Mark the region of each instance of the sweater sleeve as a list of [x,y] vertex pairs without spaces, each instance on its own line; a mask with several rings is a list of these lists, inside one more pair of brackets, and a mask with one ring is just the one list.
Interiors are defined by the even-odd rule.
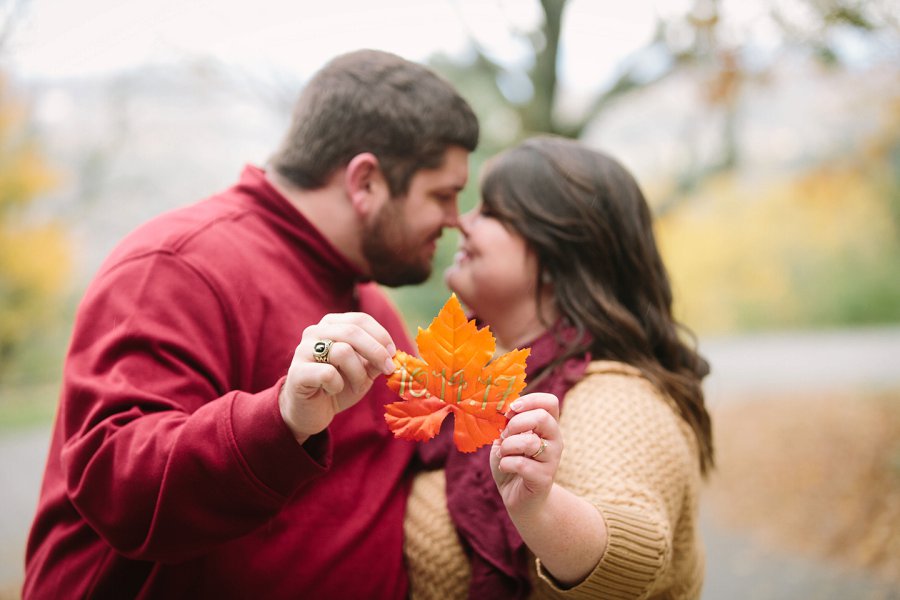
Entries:
[[560,588],[537,560],[538,589],[540,597],[634,599],[649,597],[670,566],[674,525],[681,510],[686,488],[697,459],[694,450],[673,409],[648,381],[636,375],[620,373],[592,374],[570,391],[565,400],[561,424],[565,447],[557,478],[558,483],[594,504],[607,525],[608,541],[604,555],[591,574],[577,586],[567,589]]
[[201,274],[175,256],[159,253],[125,261],[99,275],[80,307],[65,368],[60,414],[66,436],[61,457],[69,498],[86,521],[117,551],[136,560],[179,561],[204,552],[214,545],[243,535],[270,519],[299,487],[327,470],[331,458],[328,433],[313,437],[303,446],[298,445],[281,418],[277,400],[282,381],[272,381],[268,389],[235,392],[240,350],[235,348],[234,323],[222,301]]

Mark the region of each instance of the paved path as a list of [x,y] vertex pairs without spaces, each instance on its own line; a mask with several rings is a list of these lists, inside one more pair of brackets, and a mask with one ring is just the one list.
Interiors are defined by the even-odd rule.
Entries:
[[[796,334],[770,334],[746,337],[701,340],[701,350],[713,365],[714,371],[706,386],[711,405],[744,399],[758,392],[811,391],[819,389],[900,388],[900,327],[893,328]],[[857,574],[846,573],[832,566],[764,550],[742,535],[722,530],[705,515],[702,524],[708,556],[707,581],[702,600],[900,600],[900,590]],[[21,580],[25,537],[33,515],[48,444],[49,428],[41,427],[0,435],[0,593]]]
[[900,600],[900,586],[877,580],[863,573],[851,572],[836,564],[827,564],[816,560],[778,552],[755,543],[744,534],[723,530],[707,515],[701,515],[701,526],[707,557],[707,568],[702,600]]
[[[756,394],[865,389],[900,389],[900,327],[837,331],[790,333],[776,333],[701,340],[700,349],[712,364],[712,373],[704,385],[710,406],[751,399]],[[900,600],[900,587],[877,581],[862,574],[846,572],[838,566],[771,551],[756,544],[744,535],[722,529],[706,514],[701,521],[707,552],[707,577],[702,600]]]
[[706,392],[711,404],[760,393],[844,389],[900,388],[900,327],[836,331],[776,333],[703,339],[699,343],[700,350],[712,364],[712,373],[705,383]]
[[45,426],[0,435],[0,571],[0,595],[22,578],[25,545],[27,532],[34,515],[44,465],[48,449],[50,430]]

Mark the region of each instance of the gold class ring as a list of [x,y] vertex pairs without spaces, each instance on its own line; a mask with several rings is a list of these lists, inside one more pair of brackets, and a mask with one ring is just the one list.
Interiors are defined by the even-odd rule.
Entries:
[[327,339],[316,341],[313,347],[313,357],[316,362],[323,363],[328,363],[329,355],[330,350],[333,344],[333,340]]

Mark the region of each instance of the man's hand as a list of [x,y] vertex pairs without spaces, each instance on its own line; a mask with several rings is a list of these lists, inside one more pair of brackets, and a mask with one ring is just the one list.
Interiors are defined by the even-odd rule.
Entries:
[[[279,405],[283,419],[300,443],[327,428],[336,414],[355,405],[367,392],[378,375],[393,373],[395,368],[391,358],[397,349],[387,331],[369,315],[364,313],[327,314],[318,324],[306,328],[294,354],[285,383],[279,395]],[[317,362],[314,356],[316,343],[328,340],[333,342],[327,352],[327,362]]]

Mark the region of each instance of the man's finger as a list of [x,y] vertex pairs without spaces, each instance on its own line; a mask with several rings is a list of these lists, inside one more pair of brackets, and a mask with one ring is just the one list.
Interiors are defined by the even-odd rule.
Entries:
[[300,399],[308,399],[321,392],[332,397],[342,392],[345,387],[345,380],[334,366],[321,363],[302,363],[291,374],[289,378],[290,389],[295,396]]
[[389,354],[393,355],[397,351],[389,332],[369,314],[358,312],[349,312],[347,313],[339,313],[327,314],[320,320],[320,324],[346,323],[355,325],[365,331],[388,350]]
[[370,379],[369,373],[366,368],[365,361],[350,345],[343,342],[335,342],[330,348],[328,363],[338,370],[352,391],[357,391],[367,386]]
[[[371,364],[378,367],[381,373],[387,374],[393,372],[395,368],[392,359],[392,355],[383,343],[371,335],[368,330],[351,323],[334,323],[324,324],[320,323],[309,327],[304,331],[304,335],[299,348],[307,353],[307,361],[313,357],[314,347],[317,342],[325,340],[333,341],[332,348],[339,342],[349,345],[354,351]],[[332,350],[329,350],[329,357]]]

